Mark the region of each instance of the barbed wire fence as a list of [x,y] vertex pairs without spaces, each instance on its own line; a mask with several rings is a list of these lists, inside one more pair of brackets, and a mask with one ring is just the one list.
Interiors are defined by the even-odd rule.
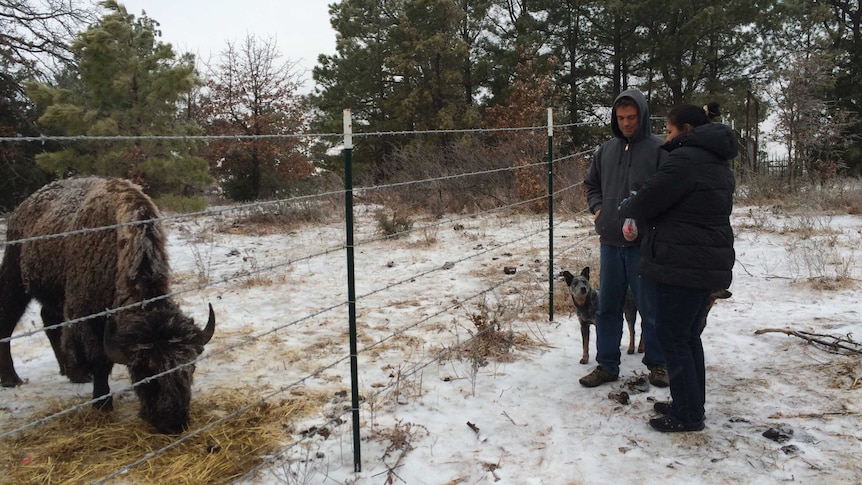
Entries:
[[[293,137],[344,138],[345,166],[349,168],[352,138],[478,133],[548,132],[548,160],[484,170],[471,171],[400,182],[355,188],[351,179],[345,174],[345,188],[308,195],[214,208],[196,212],[163,216],[157,219],[131,222],[1,242],[1,248],[44,240],[119,229],[126,226],[149,224],[179,224],[192,220],[227,216],[247,211],[336,197],[345,198],[345,243],[266,264],[243,273],[211,281],[205,281],[158,297],[45,327],[21,331],[0,340],[4,345],[55,329],[67,327],[95,318],[101,318],[167,298],[184,297],[218,287],[229,287],[242,278],[274,272],[300,263],[345,252],[348,257],[349,272],[353,271],[355,249],[438,227],[459,225],[465,221],[524,209],[539,201],[549,201],[548,220],[546,225],[486,248],[478,248],[456,260],[411,273],[405,277],[357,293],[354,277],[348,277],[348,300],[326,302],[324,296],[319,309],[246,336],[235,343],[202,354],[194,360],[112,391],[109,395],[125,394],[160,377],[194,365],[202,365],[219,356],[251,348],[263,339],[346,308],[351,327],[350,353],[319,362],[316,370],[291,380],[263,393],[250,403],[204,426],[190,430],[167,445],[140,456],[94,483],[106,483],[142,464],[219,425],[236,418],[260,403],[273,400],[328,371],[350,363],[352,400],[350,408],[330,416],[324,426],[342,423],[349,414],[353,423],[354,471],[361,471],[359,428],[361,424],[357,356],[375,351],[388,342],[414,331],[421,332],[424,325],[502,288],[531,278],[530,272],[519,272],[455,299],[413,322],[398,328],[359,349],[356,339],[356,305],[371,297],[449,269],[453,265],[473,260],[514,247],[519,243],[548,235],[547,277],[548,293],[528,298],[523,306],[538,306],[547,300],[549,321],[553,321],[553,301],[556,258],[583,246],[593,235],[589,227],[564,245],[553,233],[562,224],[555,221],[553,201],[580,188],[583,182],[575,182],[563,187],[554,187],[554,173],[561,164],[585,159],[593,150],[586,150],[554,157],[554,133],[576,125],[553,126],[550,110],[548,126],[541,126],[470,130],[441,130],[353,133],[346,129],[344,134],[329,133],[251,136],[57,137],[28,137],[0,138],[0,143],[63,141],[113,141],[149,139],[182,141],[197,140]],[[418,227],[410,227],[393,234],[373,235],[359,241],[352,241],[353,222],[352,193],[367,194],[380,191],[443,183],[526,169],[540,169],[547,167],[548,191],[540,196],[502,204],[459,215],[443,217]],[[446,346],[401,370],[402,378],[413,376],[451,356],[453,349],[479,339],[495,328],[489,327],[472,332],[468,339]],[[0,440],[12,439],[19,433],[38,428],[48,422],[93,404],[102,397],[78,403],[55,413],[32,420],[0,432]],[[312,436],[304,436],[265,458],[238,480],[247,480],[282,461]],[[393,392],[397,383],[390,383],[365,396],[365,401]],[[543,284],[534,278],[526,283],[537,288]],[[585,214],[587,209],[567,215],[573,219]]]

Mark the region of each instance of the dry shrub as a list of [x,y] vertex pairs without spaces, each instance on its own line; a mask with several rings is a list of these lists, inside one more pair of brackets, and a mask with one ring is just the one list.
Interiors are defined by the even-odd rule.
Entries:
[[822,210],[850,214],[862,214],[862,183],[860,179],[842,178],[837,177],[828,179],[789,179],[766,174],[748,174],[738,176],[738,185],[736,195],[737,204],[768,206],[780,206],[786,211],[794,211],[800,208],[804,210]]
[[[254,397],[260,390],[228,390],[196,397],[192,403],[191,427],[196,430],[249,405],[245,412],[189,439],[121,475],[121,483],[230,483],[262,462],[264,457],[292,440],[285,430],[292,421],[317,411],[317,406],[306,399],[296,399],[256,403]],[[130,414],[130,410],[104,413],[88,407],[48,421],[33,429],[24,431],[0,441],[0,466],[4,470],[4,483],[90,483],[101,479],[151,453],[177,441],[177,437],[153,433],[145,423]],[[47,416],[67,408],[75,403],[65,402],[54,405],[41,416]]]
[[[470,135],[447,141],[429,139],[417,140],[397,148],[376,166],[372,176],[362,184],[376,189],[362,194],[367,200],[388,207],[421,209],[438,218],[448,214],[470,213],[510,205],[524,211],[538,213],[547,212],[547,147],[545,137],[532,132],[525,135],[529,142],[513,144],[497,135],[490,140]],[[560,159],[555,165],[555,208],[565,213],[586,211],[586,199],[583,184],[584,176],[591,159],[587,155]]]
[[834,291],[848,289],[856,287],[858,284],[856,280],[845,276],[837,276],[831,277],[822,276],[810,278],[805,282],[813,289],[824,291]]
[[318,224],[343,220],[344,216],[343,198],[339,196],[327,196],[321,199],[317,199],[301,201],[279,201],[266,203],[246,208],[238,212],[232,220],[223,223],[218,227],[219,231],[231,234],[244,235],[253,234],[257,235],[280,234],[289,233],[309,224]]
[[466,346],[462,347],[462,351],[473,363],[475,367],[483,367],[487,365],[489,359],[499,362],[510,362],[514,360],[513,350],[523,350],[546,346],[544,343],[534,340],[527,336],[515,332],[511,329],[511,325],[505,325],[501,318],[502,312],[495,314],[488,310],[487,306],[483,306],[477,313],[470,313],[468,317],[474,328],[467,331],[471,336]]
[[372,437],[376,440],[389,443],[385,449],[383,457],[384,460],[392,456],[394,452],[399,450],[408,451],[413,449],[411,442],[415,439],[417,434],[427,435],[429,433],[426,427],[422,425],[404,421],[399,419],[392,428],[386,428],[376,427],[373,431]]
[[862,180],[856,179],[837,178],[830,181],[829,185],[824,187],[819,191],[822,197],[820,204],[824,210],[856,215],[862,214]]
[[500,321],[486,311],[470,314],[469,317],[476,330],[468,330],[471,335],[469,351],[471,359],[480,367],[487,365],[487,358],[491,357],[498,361],[509,357],[509,354],[515,343],[515,335],[513,331],[503,329]]
[[376,185],[397,184],[384,190],[377,190],[375,196],[383,204],[389,206],[422,208],[437,217],[453,213],[471,213],[517,202],[513,171],[504,169],[511,166],[517,158],[503,159],[491,152],[484,140],[472,135],[466,135],[452,140],[436,140],[431,138],[413,141],[408,145],[397,148],[376,166],[371,180],[365,181],[363,185]]
[[589,213],[586,197],[586,189],[583,182],[591,161],[590,156],[580,156],[573,159],[565,159],[555,164],[554,185],[555,189],[554,202],[555,211],[559,214]]
[[407,216],[400,214],[394,210],[389,214],[384,210],[377,210],[374,215],[378,232],[384,236],[389,237],[399,237],[413,228],[413,221]]
[[541,167],[531,164],[530,160],[521,158],[515,161],[514,166],[514,171],[515,181],[518,191],[520,202],[528,202],[528,206],[530,210],[536,213],[546,212],[548,209],[548,199],[545,197],[547,193],[547,185],[541,183]]
[[794,277],[808,278],[815,288],[826,289],[835,289],[844,288],[853,283],[856,270],[858,264],[853,254],[847,255],[841,249],[843,239],[841,231],[831,227],[831,216],[812,216],[804,214],[797,218],[793,224],[788,223],[785,233],[791,235],[785,244],[788,267]]
[[381,458],[385,467],[387,468],[386,477],[383,483],[390,484],[394,484],[399,478],[397,472],[407,454],[414,448],[412,442],[417,439],[421,439],[429,435],[428,429],[422,425],[409,422],[405,423],[401,420],[397,420],[394,427],[386,429],[377,427],[373,430],[372,438],[384,444],[388,443]]
[[789,202],[788,195],[792,192],[787,179],[767,174],[745,173],[747,174],[737,175],[737,188],[735,196],[735,204],[752,205],[766,206]]
[[236,287],[242,289],[249,289],[255,287],[266,287],[271,286],[277,282],[281,284],[285,283],[287,279],[284,275],[279,275],[274,277],[264,274],[254,274],[241,280]]

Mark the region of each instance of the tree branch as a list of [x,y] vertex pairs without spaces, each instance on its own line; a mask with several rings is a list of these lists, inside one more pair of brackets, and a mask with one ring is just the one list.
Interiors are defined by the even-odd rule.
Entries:
[[755,335],[759,335],[767,333],[781,333],[800,338],[818,346],[829,352],[850,355],[857,355],[862,354],[862,344],[856,342],[852,340],[849,334],[846,336],[839,336],[800,331],[789,329],[766,328],[755,331]]

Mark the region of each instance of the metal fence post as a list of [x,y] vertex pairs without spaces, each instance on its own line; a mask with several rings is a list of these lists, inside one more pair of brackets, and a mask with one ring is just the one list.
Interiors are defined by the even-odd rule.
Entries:
[[553,151],[553,113],[552,108],[547,108],[548,127],[547,131],[548,137],[548,210],[549,230],[548,234],[549,242],[549,321],[553,322],[554,318],[554,253],[553,249],[554,245],[554,174]]
[[352,134],[352,121],[350,109],[344,109],[343,114],[344,142],[344,167],[346,246],[348,291],[348,305],[351,385],[352,416],[354,469],[356,473],[361,471],[360,429],[359,410],[358,367],[357,332],[356,323],[356,300],[354,258],[354,229],[353,206],[352,153],[353,149]]

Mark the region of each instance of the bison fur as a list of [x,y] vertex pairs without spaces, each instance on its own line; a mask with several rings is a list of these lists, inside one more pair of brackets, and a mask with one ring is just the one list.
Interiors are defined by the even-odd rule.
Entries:
[[[43,323],[47,327],[78,319],[85,320],[46,330],[62,374],[74,382],[93,381],[94,406],[105,411],[113,408],[108,379],[114,364],[126,365],[140,402],[140,416],[162,433],[177,434],[188,427],[194,362],[214,333],[215,317],[210,305],[208,324],[203,330],[184,314],[170,296],[170,268],[158,209],[139,187],[125,180],[113,178],[87,177],[62,180],[47,185],[22,202],[8,220],[7,243],[0,270],[0,339],[8,339],[0,342],[0,385],[7,387],[20,385],[22,381],[15,371],[8,340],[31,299],[40,302]],[[95,314],[105,314],[107,308],[109,316],[86,318]],[[74,234],[60,237],[49,236],[69,232]],[[79,230],[110,227],[91,231]]]

